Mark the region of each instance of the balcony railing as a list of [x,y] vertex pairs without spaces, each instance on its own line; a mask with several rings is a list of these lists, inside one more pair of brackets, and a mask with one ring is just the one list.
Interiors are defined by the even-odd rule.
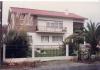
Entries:
[[68,30],[67,29],[66,27],[58,28],[50,27],[42,26],[38,26],[36,32],[42,32],[55,33],[64,33]]
[[61,45],[35,45],[34,48],[37,49],[37,48],[44,49],[57,49],[63,46]]

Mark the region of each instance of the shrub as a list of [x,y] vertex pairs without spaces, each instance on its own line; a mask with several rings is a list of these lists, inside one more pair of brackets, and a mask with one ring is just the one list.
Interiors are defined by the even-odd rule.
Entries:
[[20,58],[27,57],[31,54],[28,53],[32,51],[30,49],[32,48],[28,47],[30,46],[29,43],[28,39],[29,40],[26,32],[19,32],[12,30],[10,31],[9,31],[5,39],[6,49],[6,57],[9,58]]

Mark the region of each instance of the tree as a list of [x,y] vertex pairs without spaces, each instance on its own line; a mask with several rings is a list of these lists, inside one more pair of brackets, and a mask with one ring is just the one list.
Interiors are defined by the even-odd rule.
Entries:
[[10,31],[9,31],[5,39],[6,49],[6,57],[9,58],[20,58],[27,57],[30,51],[29,45],[30,46],[28,37],[26,32],[18,31],[20,32],[14,31],[16,30],[12,30]]
[[[80,52],[81,52],[79,48],[80,48],[79,44],[84,43],[82,42],[86,41],[86,43],[88,43],[92,46],[90,48],[91,50],[89,54],[90,54],[89,58],[90,57],[92,56],[90,55],[96,53],[97,49],[96,47],[98,43],[100,40],[100,25],[98,24],[93,23],[95,22],[89,21],[91,22],[87,23],[87,27],[83,29],[85,30],[84,31],[80,30],[76,32],[78,33],[74,33],[65,39],[66,44],[73,43],[74,43],[75,46],[78,52],[78,58],[80,61],[81,57],[79,56],[81,56]],[[84,39],[85,37],[85,40]]]
[[[66,44],[70,44],[68,45],[73,44],[74,45],[73,49],[74,48],[73,50],[71,48],[70,52],[71,50],[74,51],[78,50],[76,51],[78,51],[77,55],[78,53],[78,60],[81,60],[80,48],[79,48],[81,43],[84,43],[84,32],[82,31],[77,32],[79,33],[74,33],[65,39]],[[72,47],[71,45],[70,47]]]
[[95,54],[97,50],[97,48],[96,47],[100,39],[100,25],[95,23],[91,21],[88,23],[87,24],[87,28],[85,28],[85,41],[91,45],[91,54]]

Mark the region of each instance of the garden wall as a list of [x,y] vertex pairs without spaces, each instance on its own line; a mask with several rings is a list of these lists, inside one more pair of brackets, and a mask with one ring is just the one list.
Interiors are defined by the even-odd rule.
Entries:
[[[66,45],[66,56],[60,56],[46,57],[35,57],[33,56],[29,58],[5,58],[5,49],[4,47],[4,52],[3,56],[4,54],[3,60],[4,58],[4,62],[26,62],[39,61],[44,61],[57,60],[70,60],[76,58],[76,56],[69,56],[68,53],[69,52],[68,48],[69,50],[68,45]],[[32,53],[32,55],[33,55],[33,54]]]
[[58,56],[56,57],[42,57],[30,58],[13,58],[5,59],[4,61],[8,63],[11,62],[26,62],[39,61],[45,61],[58,60],[70,60],[78,57],[74,56]]

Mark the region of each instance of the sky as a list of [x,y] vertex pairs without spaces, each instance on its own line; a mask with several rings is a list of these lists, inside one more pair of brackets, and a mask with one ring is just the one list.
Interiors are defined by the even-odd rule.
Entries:
[[93,20],[91,21],[98,23],[96,22],[100,22],[100,2],[68,2],[64,1],[66,2],[62,1],[58,2],[60,1],[49,1],[51,2],[45,1],[25,1],[27,2],[23,1],[4,1],[3,4],[3,16],[2,21],[3,19],[3,24],[8,24],[8,20],[7,22],[9,9],[11,7],[18,7],[25,8],[38,9],[43,10],[58,11],[63,12],[67,10],[68,12],[75,13],[84,17],[88,18],[88,20]]

